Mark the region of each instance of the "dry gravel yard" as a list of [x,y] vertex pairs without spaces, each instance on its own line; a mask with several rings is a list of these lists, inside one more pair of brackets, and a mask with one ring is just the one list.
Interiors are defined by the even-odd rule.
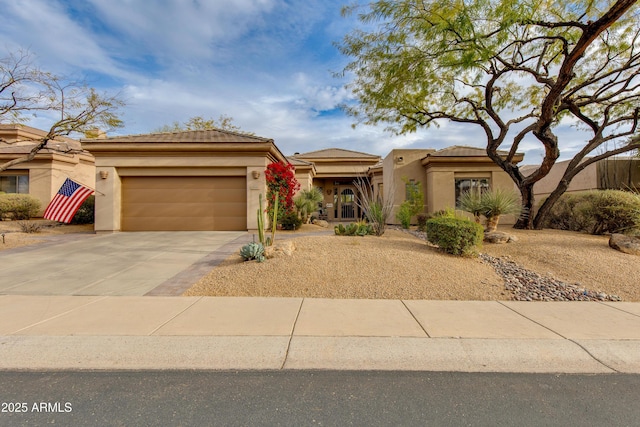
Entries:
[[64,225],[54,221],[44,220],[31,220],[26,222],[30,224],[34,224],[40,227],[40,231],[36,233],[27,233],[21,232],[20,221],[0,221],[0,234],[4,234],[4,244],[2,241],[2,236],[0,236],[0,251],[13,248],[37,244],[47,240],[51,236],[55,235],[72,233],[93,232],[93,224],[83,225]]
[[[301,297],[394,299],[507,300],[513,297],[505,288],[503,280],[491,266],[476,258],[461,258],[445,255],[419,238],[398,230],[389,230],[380,238],[372,236],[360,237],[334,236],[326,229],[306,224],[299,232],[278,232],[277,241],[292,238],[296,249],[292,255],[268,260],[263,263],[243,262],[239,255],[231,256],[185,293],[184,295]],[[481,252],[496,257],[503,257],[539,274],[552,277],[590,290],[619,296],[624,301],[640,301],[640,257],[625,254],[608,248],[608,237],[553,230],[527,231],[502,228],[519,238],[519,242],[500,245],[485,244]],[[23,234],[17,221],[0,221],[0,233],[5,233],[5,243],[0,242],[0,250],[41,243],[56,234],[92,232],[92,225],[61,225],[47,220],[34,220],[43,227],[39,233]],[[309,233],[315,234],[297,237]]]
[[[443,254],[422,240],[398,230],[388,230],[383,237],[349,237],[329,235],[320,235],[294,238],[295,249],[294,255],[271,259],[263,263],[243,262],[239,255],[233,255],[187,291],[184,295],[250,296],[341,298],[488,300],[512,298],[494,269],[477,258],[459,258]],[[504,230],[519,237],[519,242],[500,245],[485,244],[481,252],[497,257],[509,256],[511,260],[542,275],[548,275],[593,291],[617,295],[624,301],[640,301],[640,258],[618,252],[608,247],[608,238],[554,230],[524,231],[505,228]],[[303,232],[318,230],[316,226],[304,226]],[[276,240],[288,237],[285,233],[278,233]]]

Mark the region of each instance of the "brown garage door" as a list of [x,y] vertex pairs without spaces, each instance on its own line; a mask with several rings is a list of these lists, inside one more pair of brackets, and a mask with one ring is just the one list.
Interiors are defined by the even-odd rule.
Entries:
[[180,177],[122,177],[122,221],[121,230],[126,231],[182,231],[201,230],[224,231],[247,229],[246,214],[246,177]]

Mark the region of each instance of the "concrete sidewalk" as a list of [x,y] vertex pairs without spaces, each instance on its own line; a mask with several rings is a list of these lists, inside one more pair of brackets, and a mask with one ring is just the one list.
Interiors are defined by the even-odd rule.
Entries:
[[467,371],[471,372],[640,373],[640,303],[468,301],[376,300],[345,300],[285,298],[77,296],[36,296],[2,295],[0,299],[0,369],[188,369],[221,370],[250,369],[260,370],[303,369]]

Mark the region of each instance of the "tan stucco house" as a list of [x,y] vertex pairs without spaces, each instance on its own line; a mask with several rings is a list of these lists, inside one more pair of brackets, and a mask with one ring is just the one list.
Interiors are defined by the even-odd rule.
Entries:
[[[41,150],[32,161],[18,164],[0,173],[0,191],[7,193],[15,193],[30,194],[41,202],[41,214],[57,192],[66,178],[70,178],[93,189],[95,178],[94,158],[90,153],[83,149],[78,141],[70,138],[59,137],[47,144],[50,149]],[[0,124],[0,165],[26,155],[36,145],[35,141],[41,140],[46,135],[45,131],[20,124]]]
[[81,139],[82,147],[95,156],[96,214],[96,232],[175,230],[256,230],[259,194],[266,194],[264,171],[269,163],[282,160],[293,164],[302,189],[319,188],[324,197],[316,214],[330,221],[355,221],[363,215],[356,203],[357,191],[353,180],[363,179],[377,194],[394,201],[394,212],[390,222],[395,223],[395,210],[405,200],[407,184],[421,182],[425,198],[425,213],[455,206],[457,196],[462,190],[476,186],[514,188],[507,175],[487,157],[483,149],[468,147],[453,147],[443,150],[393,150],[384,159],[377,155],[335,148],[316,151],[285,157],[271,139],[220,130],[202,130],[115,137]]

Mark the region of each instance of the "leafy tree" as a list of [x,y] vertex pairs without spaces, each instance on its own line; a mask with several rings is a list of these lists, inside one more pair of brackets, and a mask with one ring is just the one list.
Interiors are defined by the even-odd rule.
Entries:
[[[338,47],[352,59],[343,72],[355,75],[350,87],[360,103],[344,107],[360,123],[373,124],[388,123],[391,131],[403,134],[447,120],[478,126],[485,136],[487,155],[513,179],[521,192],[522,208],[515,228],[540,228],[551,207],[578,172],[598,160],[640,148],[640,10],[636,0],[596,1],[454,0],[395,1],[377,0],[358,16],[365,27],[349,33]],[[560,155],[557,126],[570,122],[588,132],[586,143],[571,160],[558,185],[533,217],[533,185],[547,175]],[[545,153],[541,165],[529,175],[523,175],[514,159],[523,141],[540,143]],[[345,15],[358,10],[359,6],[344,8]],[[506,145],[508,155],[499,155],[498,148]]]
[[212,118],[206,119],[201,116],[195,116],[181,124],[177,121],[170,125],[165,125],[155,130],[155,132],[173,132],[199,130],[207,130],[216,129],[240,133],[248,135],[256,135],[253,133],[244,131],[233,123],[234,118],[221,114],[217,120]]
[[[95,128],[110,129],[121,127],[123,123],[115,112],[125,104],[118,97],[100,94],[82,82],[40,70],[33,62],[33,57],[29,52],[19,51],[0,60],[0,123],[20,123],[28,121],[29,116],[45,115],[54,117],[54,121],[44,137],[30,141],[35,144],[29,153],[25,155],[0,165],[0,172],[20,163],[31,161],[43,149],[63,151],[58,145],[48,145],[48,143],[58,137],[95,131]],[[64,149],[64,152],[80,151],[76,149]]]
[[408,229],[411,223],[411,218],[423,211],[424,207],[424,197],[421,183],[412,181],[407,178],[402,178],[405,184],[407,196],[405,201],[400,206],[398,213],[396,214],[396,218],[400,221],[403,228]]

